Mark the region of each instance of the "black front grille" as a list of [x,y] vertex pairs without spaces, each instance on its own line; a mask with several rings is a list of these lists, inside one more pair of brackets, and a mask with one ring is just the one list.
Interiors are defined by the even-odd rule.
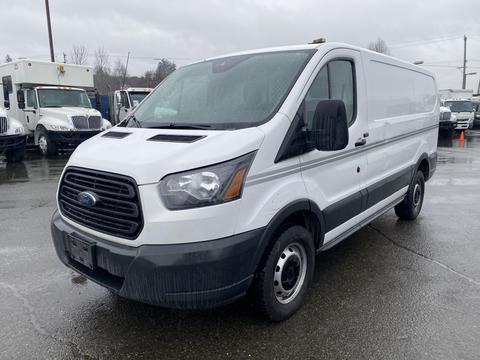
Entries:
[[445,111],[447,112],[441,112],[440,115],[440,120],[450,120],[451,116],[451,112]]
[[4,133],[7,132],[8,128],[8,121],[7,117],[0,117],[0,133]]
[[[136,183],[132,178],[126,176],[99,171],[73,167],[69,167],[65,172],[61,181],[58,200],[61,212],[64,216],[78,223],[95,230],[111,235],[128,239],[135,239],[139,234],[143,226],[143,223],[140,200]],[[95,194],[98,200],[94,206],[89,207],[80,203],[77,199],[79,192],[88,191]]]
[[99,116],[89,116],[88,119],[88,124],[90,129],[100,129],[102,124],[102,118]]

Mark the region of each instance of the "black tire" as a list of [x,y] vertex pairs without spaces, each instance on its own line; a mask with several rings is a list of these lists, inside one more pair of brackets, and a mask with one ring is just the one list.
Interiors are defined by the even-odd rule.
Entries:
[[38,138],[39,150],[41,154],[45,156],[49,156],[56,155],[57,153],[57,148],[56,144],[52,141],[45,130],[45,129],[42,128],[38,130]]
[[425,189],[425,179],[422,171],[417,171],[404,199],[402,202],[395,206],[395,212],[398,217],[403,220],[412,220],[416,219],[420,212],[423,204]]
[[[287,319],[297,311],[303,303],[305,298],[313,276],[315,264],[315,250],[312,235],[304,227],[295,225],[288,228],[280,234],[269,253],[264,265],[258,272],[255,279],[254,290],[255,301],[258,308],[270,321],[281,321]],[[284,290],[285,297],[280,298],[278,294],[283,293],[279,289]],[[281,278],[281,285],[276,281],[274,277]],[[282,262],[282,271],[278,271],[280,262]],[[287,290],[292,292],[290,296],[287,295]],[[304,265],[299,265],[303,262]],[[303,248],[303,255],[301,250]]]

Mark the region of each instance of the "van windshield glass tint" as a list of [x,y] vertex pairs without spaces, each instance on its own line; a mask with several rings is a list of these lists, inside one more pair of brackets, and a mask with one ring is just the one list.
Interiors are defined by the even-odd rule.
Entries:
[[232,129],[255,126],[267,121],[279,107],[315,50],[299,50],[293,51],[276,52],[242,55],[222,58],[203,62],[184,67],[171,74],[135,111],[135,116],[142,127],[163,127],[176,124],[203,125],[211,129]]
[[468,101],[446,101],[445,105],[450,108],[451,112],[474,112],[473,107],[474,109],[472,102]]
[[44,108],[55,107],[78,107],[91,108],[91,104],[85,91],[77,90],[55,89],[38,89],[38,93],[39,103],[40,107]]

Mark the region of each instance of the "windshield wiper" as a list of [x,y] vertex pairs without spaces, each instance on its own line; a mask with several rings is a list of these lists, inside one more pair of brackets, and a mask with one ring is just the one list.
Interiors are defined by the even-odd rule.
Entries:
[[197,124],[179,123],[175,123],[171,122],[173,123],[160,124],[151,126],[147,126],[147,128],[160,129],[201,129],[203,130],[211,128],[211,125],[205,124]]
[[138,121],[134,115],[132,115],[130,116],[124,120],[119,124],[120,126],[123,122],[123,127],[127,127],[128,123],[131,121],[137,126],[135,127],[142,128],[142,126],[140,122]]

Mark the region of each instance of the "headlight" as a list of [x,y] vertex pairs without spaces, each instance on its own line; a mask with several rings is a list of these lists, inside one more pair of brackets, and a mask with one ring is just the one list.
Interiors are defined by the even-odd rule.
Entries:
[[160,182],[160,195],[166,207],[171,210],[185,209],[218,204],[235,200],[241,197],[246,176],[255,154],[254,152],[223,163],[189,171],[166,176]]
[[23,134],[23,128],[21,127],[17,128],[15,128],[14,133],[15,134]]

